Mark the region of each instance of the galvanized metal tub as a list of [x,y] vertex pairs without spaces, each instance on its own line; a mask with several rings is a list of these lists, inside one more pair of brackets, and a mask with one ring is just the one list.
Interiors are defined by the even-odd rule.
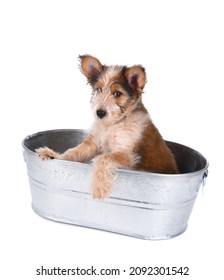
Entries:
[[41,216],[56,221],[104,230],[146,239],[168,239],[177,236],[186,230],[191,212],[200,187],[207,176],[208,162],[200,153],[188,147],[173,142],[165,141],[175,156],[181,174],[175,175],[160,174],[119,169],[117,175],[111,195],[103,201],[94,200],[89,191],[91,172],[91,163],[82,163],[59,160],[42,161],[35,152],[36,148],[47,146],[59,152],[63,152],[67,149],[77,145],[88,135],[82,130],[52,130],[37,133],[27,137],[23,141],[23,150],[26,163],[32,198],[32,206],[34,211]]

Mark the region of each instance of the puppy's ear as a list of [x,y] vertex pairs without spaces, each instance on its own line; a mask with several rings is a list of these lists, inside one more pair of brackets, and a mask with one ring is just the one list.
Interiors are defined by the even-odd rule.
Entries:
[[89,55],[82,55],[84,56],[79,56],[80,62],[81,62],[80,65],[82,72],[87,78],[88,82],[92,85],[97,81],[97,79],[103,70],[103,67],[98,59]]
[[146,75],[145,70],[142,66],[138,65],[128,68],[125,72],[125,75],[127,79],[130,86],[140,92],[142,91],[145,85],[146,81]]

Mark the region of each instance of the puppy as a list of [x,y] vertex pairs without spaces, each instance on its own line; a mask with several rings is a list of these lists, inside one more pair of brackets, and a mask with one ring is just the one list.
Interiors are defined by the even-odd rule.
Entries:
[[131,169],[135,170],[169,174],[175,174],[179,173],[174,157],[155,126],[152,122],[148,113],[142,102],[142,95],[146,80],[146,75],[145,70],[141,65],[136,65],[131,67],[123,66],[110,66],[102,65],[98,59],[89,55],[84,55],[80,57],[80,64],[82,72],[86,77],[92,88],[91,106],[95,117],[95,121],[87,138],[81,144],[76,147],[69,149],[62,154],[60,154],[46,147],[40,148],[36,150],[37,154],[44,160],[53,159],[58,159],[71,161],[86,162],[94,158],[91,187],[93,198],[99,199],[103,199],[110,194],[115,176],[117,168]]

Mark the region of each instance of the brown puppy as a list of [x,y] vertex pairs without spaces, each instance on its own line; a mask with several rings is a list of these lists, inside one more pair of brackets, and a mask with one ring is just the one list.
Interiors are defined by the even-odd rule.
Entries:
[[172,174],[179,173],[175,160],[173,155],[165,143],[159,132],[152,122],[149,115],[142,102],[142,94],[146,81],[146,76],[144,68],[140,65],[136,65],[131,67],[121,66],[108,66],[102,65],[98,59],[88,55],[80,56],[82,71],[93,89],[91,103],[95,119],[93,126],[86,140],[76,147],[69,149],[64,153],[60,154],[46,147],[35,150],[41,158],[45,160],[53,158],[72,161],[85,162],[95,157],[93,165],[93,171],[91,187],[94,198],[103,199],[111,192],[116,170],[118,168],[123,168],[160,173]]

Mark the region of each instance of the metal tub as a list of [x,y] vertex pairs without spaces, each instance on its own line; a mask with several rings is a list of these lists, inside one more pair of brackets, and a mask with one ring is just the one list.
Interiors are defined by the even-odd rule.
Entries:
[[59,160],[42,161],[34,151],[38,147],[46,146],[60,152],[77,145],[87,136],[86,132],[82,130],[54,130],[36,133],[23,139],[23,150],[26,163],[32,198],[32,206],[34,211],[41,216],[56,221],[109,231],[145,239],[168,239],[177,236],[186,230],[189,218],[200,187],[207,176],[208,162],[200,153],[188,147],[173,142],[165,141],[175,156],[181,174],[175,175],[160,174],[119,169],[117,175],[111,195],[103,201],[94,200],[89,191],[91,172],[91,163],[82,163]]

